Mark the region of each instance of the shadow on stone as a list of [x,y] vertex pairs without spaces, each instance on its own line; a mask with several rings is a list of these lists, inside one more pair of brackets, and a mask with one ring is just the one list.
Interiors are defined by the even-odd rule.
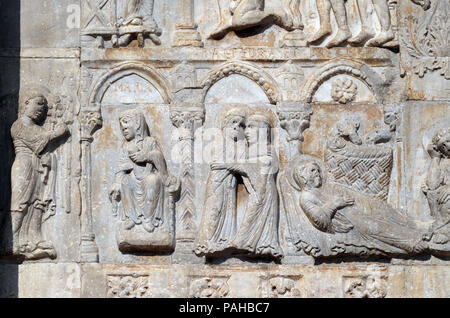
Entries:
[[21,1],[0,1],[0,27],[3,32],[0,33],[0,148],[0,257],[0,298],[18,297],[18,267],[17,260],[10,260],[4,257],[12,252],[12,232],[10,216],[10,208],[11,188],[10,175],[11,169],[14,159],[14,150],[10,133],[10,129],[13,123],[18,117],[18,93],[20,89],[20,58],[21,40],[20,35],[21,31],[20,26]]

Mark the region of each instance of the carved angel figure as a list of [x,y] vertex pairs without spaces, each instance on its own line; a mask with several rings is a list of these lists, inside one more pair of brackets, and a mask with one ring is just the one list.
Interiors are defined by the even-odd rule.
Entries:
[[[405,255],[410,255],[424,252],[428,249],[428,245],[422,236],[423,232],[415,225],[413,221],[384,202],[352,190],[344,186],[326,181],[326,172],[321,161],[314,157],[304,155],[297,158],[287,169],[280,183],[286,213],[295,215],[288,216],[288,221],[297,218],[297,225],[290,221],[291,233],[295,245],[315,257],[335,256],[340,254],[359,255],[382,255],[386,256]],[[292,195],[292,188],[298,191],[298,195]],[[307,229],[310,225],[315,229]]]
[[116,215],[120,202],[121,206],[121,225],[124,230],[130,230],[136,226],[142,226],[147,232],[151,233],[164,224],[164,214],[168,212],[168,205],[167,194],[177,190],[177,180],[168,173],[165,159],[157,140],[151,136],[143,114],[136,110],[130,110],[121,114],[119,120],[122,133],[126,141],[123,147],[118,168],[115,176],[115,180],[110,190],[110,199],[114,206],[114,211]]
[[44,240],[41,230],[42,223],[46,216],[53,215],[55,211],[54,190],[56,173],[52,170],[55,166],[55,158],[52,154],[50,148],[56,141],[68,133],[68,127],[63,123],[58,123],[52,131],[47,130],[41,125],[46,117],[48,107],[46,96],[36,88],[22,92],[19,99],[19,119],[11,126],[11,135],[13,139],[16,156],[12,167],[11,176],[12,197],[11,202],[11,215],[13,235],[13,255],[30,259],[38,259],[47,257],[56,258],[56,252],[51,242]]
[[434,135],[428,151],[432,159],[428,172],[425,183],[422,188],[422,190],[426,196],[430,207],[432,217],[434,218],[434,222],[426,238],[437,244],[445,244],[450,242],[450,128],[447,127],[440,130]]
[[[294,12],[295,13],[300,14],[299,10],[293,11],[293,7],[291,3],[288,12],[281,8],[272,9],[266,8],[265,0],[230,0],[229,8],[230,18],[225,20],[209,37],[213,39],[220,39],[227,35],[230,31],[238,31],[262,25],[271,24],[275,24],[287,30],[293,30],[297,27],[294,24],[294,19],[298,25],[297,28],[301,27],[301,23],[298,23],[299,17],[293,17],[290,13]],[[220,0],[219,1],[219,8],[220,6]]]

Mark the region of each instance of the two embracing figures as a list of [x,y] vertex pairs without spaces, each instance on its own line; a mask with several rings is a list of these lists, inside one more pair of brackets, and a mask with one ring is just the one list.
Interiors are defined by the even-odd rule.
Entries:
[[[271,135],[273,126],[270,118],[265,114],[259,111],[248,115],[243,109],[233,108],[221,116],[221,140],[217,140],[213,151],[215,158],[210,166],[211,170],[207,182],[205,201],[200,230],[195,243],[195,253],[200,256],[212,257],[227,254],[275,258],[281,257],[281,251],[278,234],[279,212],[279,204],[276,183],[276,175],[278,171],[278,164],[277,155],[272,146]],[[245,211],[242,217],[238,217],[238,184],[242,182],[248,195]]]

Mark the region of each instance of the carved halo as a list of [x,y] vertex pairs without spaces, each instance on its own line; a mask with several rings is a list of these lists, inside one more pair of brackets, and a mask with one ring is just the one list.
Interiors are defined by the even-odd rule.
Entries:
[[344,74],[359,79],[369,87],[378,102],[379,98],[379,94],[377,94],[377,88],[372,79],[379,77],[373,72],[368,75],[369,69],[362,63],[349,60],[338,59],[340,60],[335,60],[329,63],[308,77],[308,80],[304,84],[301,90],[301,95],[306,103],[311,103],[315,94],[322,84],[328,80],[338,75]]
[[281,93],[276,81],[266,72],[251,63],[239,61],[230,61],[210,71],[202,82],[203,93],[202,102],[204,103],[207,93],[212,86],[220,80],[234,74],[245,76],[261,87],[267,96],[271,104],[276,104],[280,99]]
[[165,103],[170,104],[172,99],[170,85],[155,68],[142,63],[126,62],[127,63],[120,64],[114,67],[103,75],[97,82],[90,94],[89,103],[92,106],[100,104],[104,95],[110,86],[121,78],[134,74],[144,79],[153,85],[162,97]]

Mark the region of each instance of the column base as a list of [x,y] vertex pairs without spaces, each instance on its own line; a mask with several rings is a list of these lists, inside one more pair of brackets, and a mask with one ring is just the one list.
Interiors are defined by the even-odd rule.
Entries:
[[200,35],[195,26],[190,26],[186,27],[178,26],[176,29],[174,36],[173,46],[175,47],[186,46],[203,47],[203,43]]
[[295,31],[287,33],[284,37],[282,41],[281,47],[307,47],[307,42],[305,38],[305,36],[302,30],[295,30]]
[[95,241],[95,235],[93,234],[86,234],[88,235],[83,235],[81,241],[81,249],[80,256],[81,262],[86,263],[98,263],[99,261],[98,248]]

